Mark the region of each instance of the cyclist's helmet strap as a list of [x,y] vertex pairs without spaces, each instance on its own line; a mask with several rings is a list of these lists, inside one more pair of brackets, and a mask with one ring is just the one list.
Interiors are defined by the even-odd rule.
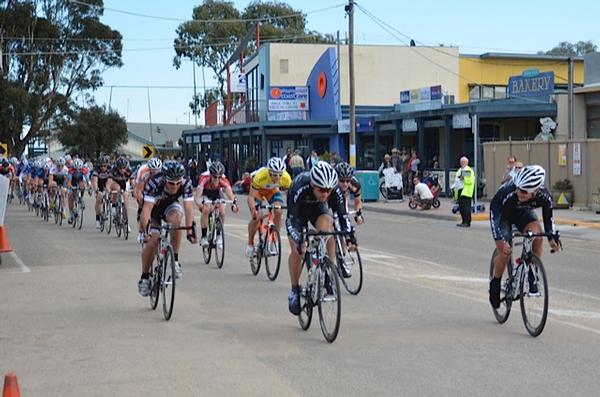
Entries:
[[333,189],[338,183],[338,177],[336,172],[333,168],[329,163],[323,161],[319,161],[310,171],[310,179],[312,184],[317,187],[328,189]]

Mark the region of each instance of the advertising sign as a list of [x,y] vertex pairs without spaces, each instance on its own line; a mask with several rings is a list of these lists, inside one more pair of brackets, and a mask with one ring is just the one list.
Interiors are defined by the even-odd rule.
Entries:
[[309,111],[309,96],[308,87],[304,86],[272,86],[269,91],[268,108],[269,111]]
[[565,144],[559,144],[558,147],[558,157],[559,155],[558,161],[558,165],[561,166],[567,166],[567,145]]
[[508,97],[548,97],[554,93],[554,72],[535,73],[528,69],[526,75],[514,76],[510,76],[508,83]]
[[581,174],[581,147],[580,143],[574,143],[573,146],[573,175],[578,176],[582,175]]
[[403,119],[402,122],[402,131],[405,132],[413,132],[418,131],[418,127],[415,119]]
[[419,103],[440,100],[442,99],[442,88],[440,84],[435,86],[425,87],[417,89],[402,91],[400,93],[400,104]]
[[238,93],[245,93],[246,91],[246,75],[243,73],[240,72],[232,74],[231,79],[231,92]]

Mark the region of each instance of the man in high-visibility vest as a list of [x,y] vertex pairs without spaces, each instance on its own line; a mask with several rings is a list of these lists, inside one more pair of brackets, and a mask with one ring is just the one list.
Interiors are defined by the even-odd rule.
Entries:
[[475,185],[475,174],[472,168],[468,166],[469,162],[468,157],[461,157],[460,162],[461,167],[456,174],[456,180],[454,186],[454,194],[458,201],[459,210],[461,215],[462,222],[456,225],[459,227],[470,227],[471,219],[471,201],[473,196]]

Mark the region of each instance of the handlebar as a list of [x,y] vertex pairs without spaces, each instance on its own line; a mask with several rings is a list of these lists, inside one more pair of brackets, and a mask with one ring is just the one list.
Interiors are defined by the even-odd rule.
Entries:
[[231,200],[219,199],[213,200],[203,199],[202,202],[202,204],[221,204],[219,203],[228,204],[236,204],[237,206],[237,202],[235,200]]
[[[528,239],[530,239],[538,237],[548,237],[553,239],[559,246],[562,250],[562,243],[560,239],[560,234],[558,230],[554,233],[533,233],[532,231],[528,231],[524,233],[513,231],[512,234],[513,237],[520,237]],[[551,249],[550,253],[554,253],[557,252],[553,249]]]
[[281,205],[263,204],[256,204],[255,207],[257,209],[267,209],[271,210],[272,209],[287,209],[287,206]]

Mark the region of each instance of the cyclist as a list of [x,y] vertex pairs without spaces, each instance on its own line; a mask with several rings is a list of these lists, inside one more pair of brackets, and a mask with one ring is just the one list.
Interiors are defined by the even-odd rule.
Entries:
[[133,189],[133,195],[138,204],[137,218],[138,224],[138,243],[142,244],[144,240],[144,227],[140,221],[140,216],[143,206],[144,201],[143,194],[146,184],[149,178],[162,170],[162,162],[160,158],[155,157],[150,159],[147,163],[138,168],[135,174],[135,179]]
[[[141,296],[148,296],[150,292],[149,270],[159,241],[161,219],[176,226],[180,225],[184,213],[186,227],[192,227],[194,218],[193,205],[193,194],[191,181],[185,177],[185,170],[183,166],[174,160],[164,161],[161,172],[149,178],[144,191],[144,203],[140,217],[141,224],[147,226],[146,243],[142,252],[142,274],[138,284],[138,291]],[[174,230],[171,235],[174,252],[176,277],[181,278],[182,272],[178,255],[181,243],[181,230]],[[187,230],[187,239],[194,245],[197,241],[194,231]],[[178,202],[179,197],[183,197],[183,206]]]
[[[70,190],[68,198],[69,210],[70,214],[69,215],[68,223],[71,224],[73,223],[75,214],[73,212],[74,208],[75,194],[74,190],[78,189],[83,190],[89,183],[89,172],[81,159],[77,158],[72,161],[72,167],[69,173],[67,185]],[[82,195],[84,193],[79,191],[78,194]]]
[[[258,228],[258,220],[261,213],[256,208],[265,198],[271,205],[283,205],[284,199],[280,189],[288,190],[292,184],[292,180],[289,174],[286,170],[286,166],[283,160],[277,157],[273,157],[267,162],[267,166],[261,168],[253,175],[247,201],[251,216],[248,226],[248,235],[246,255],[250,261],[254,261],[254,237]],[[279,209],[274,209],[274,222],[279,232],[283,210]]]
[[100,226],[100,218],[101,214],[102,206],[103,195],[106,189],[106,185],[109,178],[110,164],[110,156],[104,155],[100,157],[99,161],[93,171],[91,180],[92,188],[94,192],[95,196],[95,204],[96,226],[99,230]]
[[[55,196],[57,193],[61,195],[62,203],[66,203],[66,194],[67,180],[69,173],[68,169],[65,165],[65,158],[58,158],[50,169],[50,173],[48,186],[50,206],[51,209],[54,209],[55,203]],[[66,219],[66,210],[63,206],[62,214],[61,215],[63,219]]]
[[[109,193],[114,191],[118,193],[111,194],[112,210],[114,214],[116,212],[117,195],[121,192],[125,193],[127,189],[127,183],[131,177],[132,173],[128,159],[124,157],[119,157],[110,171],[106,185],[107,190]],[[128,195],[123,193],[124,199],[123,217],[128,220]],[[128,231],[130,231],[129,222],[128,224]]]
[[[318,231],[327,232],[333,231],[333,220],[329,209],[338,214],[341,230],[349,233],[347,240],[347,244],[356,244],[344,202],[344,196],[338,185],[338,178],[335,170],[327,162],[319,161],[310,171],[300,174],[295,178],[287,198],[287,205],[288,209],[286,221],[286,225],[291,252],[288,259],[291,284],[291,291],[288,297],[288,307],[290,312],[295,315],[300,314],[299,291],[299,280],[301,272],[301,263],[306,247],[301,244],[302,238],[302,229],[306,227],[309,221]],[[335,258],[335,247],[333,238],[327,241],[327,250],[330,258]]]
[[[494,261],[494,276],[490,281],[489,298],[491,305],[495,308],[499,308],[500,302],[501,278],[512,250],[510,244],[512,225],[515,225],[520,232],[532,231],[534,233],[541,233],[541,226],[533,209],[541,207],[544,224],[545,233],[555,233],[555,229],[552,214],[552,198],[550,192],[544,187],[545,175],[545,169],[538,165],[532,165],[524,168],[516,174],[512,181],[507,182],[499,188],[492,200],[490,206],[490,223],[498,254]],[[533,253],[541,258],[542,254],[542,238],[536,238],[533,243]],[[558,252],[561,248],[558,239],[549,237],[549,242],[552,249]],[[532,287],[529,292],[535,293]]]
[[364,218],[362,214],[361,185],[354,175],[354,170],[352,166],[345,162],[340,162],[335,167],[338,177],[339,182],[338,186],[344,195],[344,201],[346,209],[348,209],[348,199],[351,192],[354,196],[355,220],[357,224],[364,224]]
[[[231,184],[227,177],[224,175],[225,169],[224,165],[218,161],[214,161],[210,166],[208,172],[204,173],[200,176],[196,190],[195,201],[201,212],[201,245],[206,248],[209,244],[207,237],[207,233],[209,216],[213,209],[213,205],[208,201],[213,201],[220,198],[222,188],[228,200],[233,200],[232,209],[233,213],[239,213],[239,208],[237,205],[236,198],[232,190]],[[222,223],[224,224],[225,218],[225,212],[222,203],[218,203]]]

